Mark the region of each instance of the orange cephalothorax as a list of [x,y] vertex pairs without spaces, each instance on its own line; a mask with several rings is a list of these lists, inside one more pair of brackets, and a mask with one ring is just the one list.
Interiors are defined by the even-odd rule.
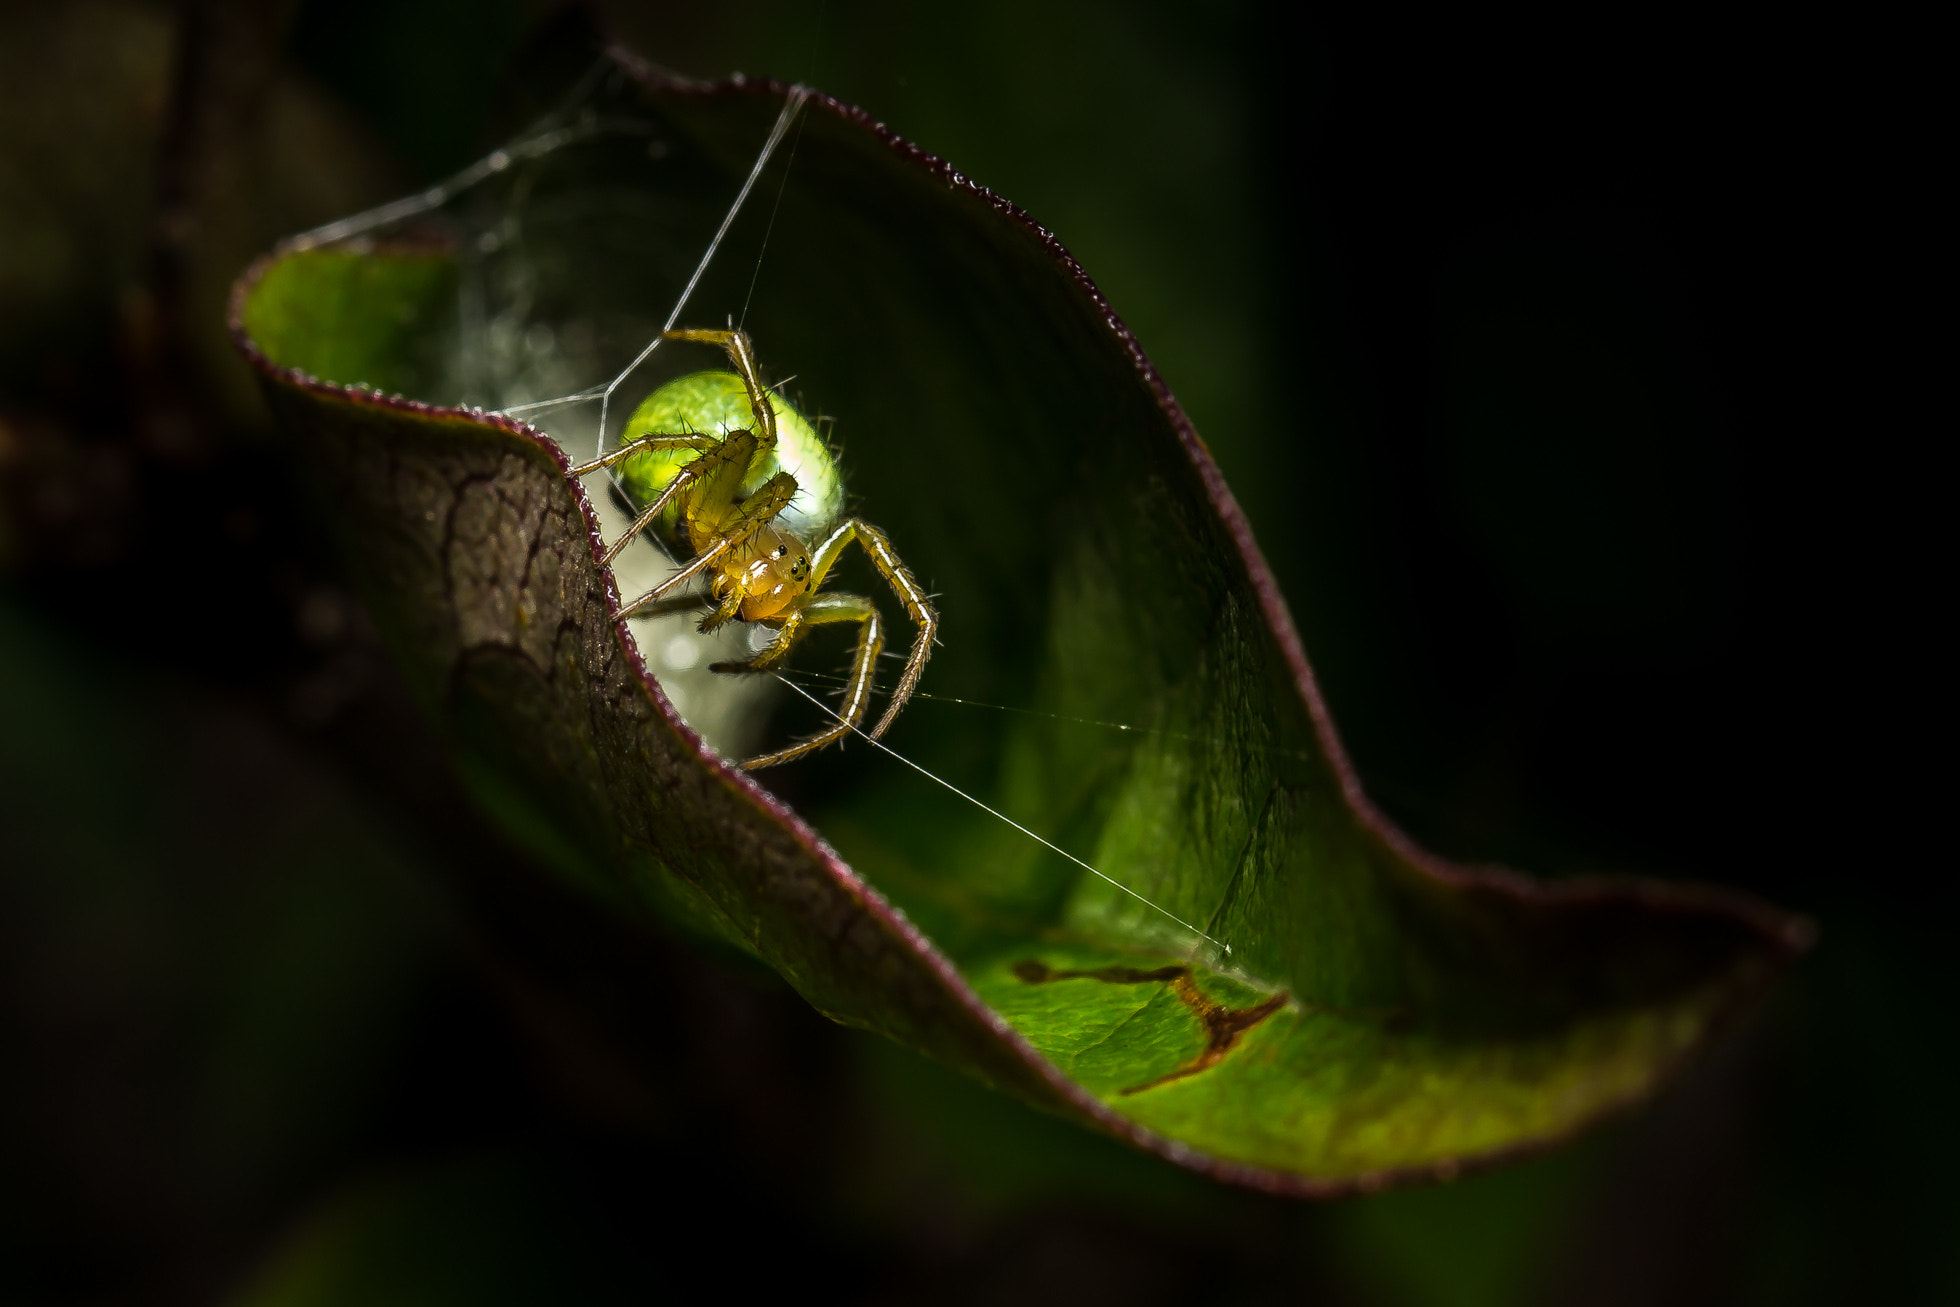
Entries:
[[793,533],[767,525],[756,532],[737,552],[720,576],[741,587],[743,598],[740,616],[743,621],[761,621],[774,617],[810,588],[812,573],[808,549]]

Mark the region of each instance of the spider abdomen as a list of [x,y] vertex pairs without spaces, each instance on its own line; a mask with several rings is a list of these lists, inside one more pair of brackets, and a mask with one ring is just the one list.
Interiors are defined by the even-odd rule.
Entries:
[[[797,482],[798,493],[777,519],[777,525],[806,540],[820,536],[844,514],[844,483],[831,451],[812,426],[789,402],[773,392],[766,392],[779,429],[776,448],[750,468],[741,489],[744,496],[759,488],[778,472],[788,472]],[[644,400],[629,417],[621,437],[622,444],[647,433],[695,433],[717,437],[756,425],[742,377],[730,371],[707,371],[686,375],[662,385]],[[637,510],[654,501],[680,470],[698,456],[687,450],[642,451],[618,464],[619,483]],[[666,508],[655,527],[671,549],[684,553],[692,550],[678,501]]]

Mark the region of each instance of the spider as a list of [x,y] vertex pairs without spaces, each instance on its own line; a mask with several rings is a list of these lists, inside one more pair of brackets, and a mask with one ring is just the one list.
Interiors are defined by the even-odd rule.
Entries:
[[[653,528],[679,555],[693,555],[678,571],[622,608],[620,618],[711,608],[698,627],[705,633],[736,619],[775,630],[774,640],[747,662],[712,664],[715,673],[772,672],[810,627],[827,623],[858,622],[859,633],[842,709],[835,724],[810,738],[740,763],[746,771],[778,765],[820,749],[856,729],[865,715],[884,638],[880,611],[864,596],[818,591],[845,547],[856,540],[894,591],[918,630],[898,682],[870,738],[881,737],[911,697],[933,648],[939,618],[929,598],[877,527],[843,513],[842,479],[829,449],[799,413],[760,384],[752,343],[742,330],[665,331],[663,338],[722,347],[735,370],[694,373],[662,385],[628,418],[627,431],[643,431],[616,450],[569,470],[572,478],[617,465],[617,480],[638,516],[599,560],[606,566],[639,534]],[[704,573],[709,577],[707,593],[674,593]],[[722,435],[697,434],[697,429],[721,429]]]

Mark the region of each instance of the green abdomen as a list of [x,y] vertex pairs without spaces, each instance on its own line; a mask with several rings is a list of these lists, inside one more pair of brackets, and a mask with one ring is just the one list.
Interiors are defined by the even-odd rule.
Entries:
[[[799,494],[775,522],[811,543],[843,515],[844,487],[832,454],[811,425],[786,401],[771,391],[767,397],[776,418],[779,439],[775,451],[752,469],[743,486],[746,495],[779,471],[787,471],[798,482]],[[628,418],[621,444],[649,434],[702,434],[719,437],[730,431],[753,428],[754,420],[742,378],[728,371],[694,372],[664,384],[645,399]],[[619,482],[636,510],[653,501],[681,468],[698,456],[690,450],[644,452],[618,464]],[[665,508],[655,528],[678,559],[693,553],[680,527],[677,502]]]

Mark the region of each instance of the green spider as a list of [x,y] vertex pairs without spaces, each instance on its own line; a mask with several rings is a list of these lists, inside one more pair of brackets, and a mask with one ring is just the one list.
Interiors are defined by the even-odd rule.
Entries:
[[[861,627],[838,723],[808,739],[739,764],[748,771],[793,760],[843,738],[864,719],[884,638],[880,613],[867,597],[841,593],[819,594],[824,579],[847,545],[858,541],[898,597],[918,630],[897,685],[870,737],[876,739],[888,729],[915,689],[935,642],[939,616],[922,588],[876,526],[843,514],[843,478],[827,446],[795,408],[761,385],[751,342],[741,330],[680,330],[663,333],[666,339],[721,346],[735,370],[692,373],[661,386],[630,416],[625,430],[641,432],[607,455],[570,469],[572,478],[617,465],[617,481],[639,515],[600,559],[605,566],[637,535],[652,528],[687,565],[622,608],[621,617],[711,608],[698,627],[704,633],[738,618],[778,632],[768,646],[747,662],[713,664],[713,672],[754,673],[777,669],[806,629],[824,623],[857,622]],[[709,577],[707,593],[674,593],[704,573]]]

